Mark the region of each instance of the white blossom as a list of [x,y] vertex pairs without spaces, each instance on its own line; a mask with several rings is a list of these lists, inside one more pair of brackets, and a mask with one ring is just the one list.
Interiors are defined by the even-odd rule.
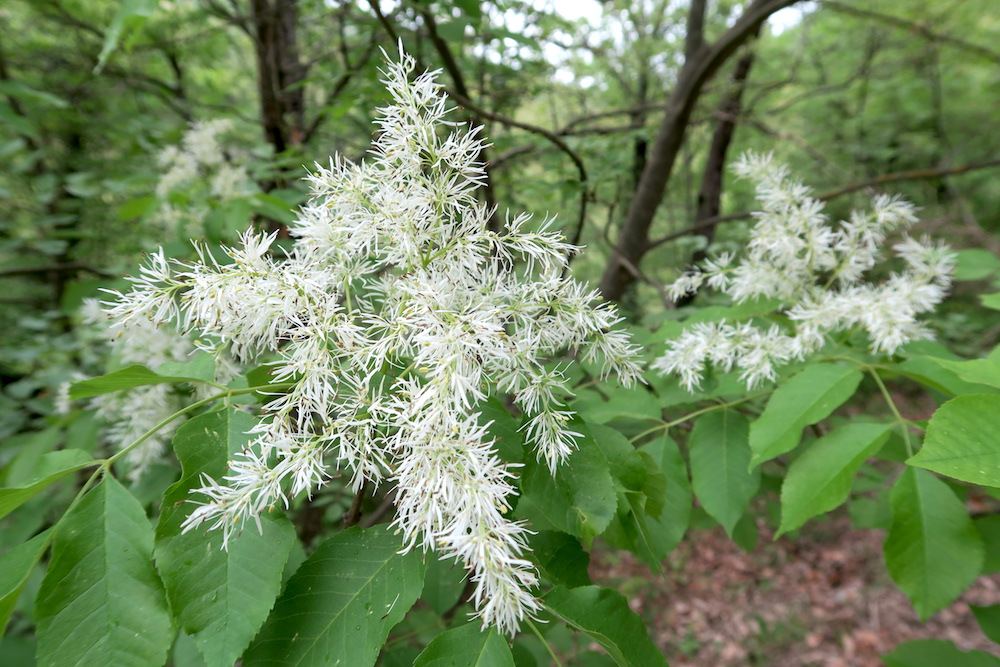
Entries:
[[751,321],[733,325],[724,322],[695,324],[674,340],[652,366],[665,373],[677,374],[687,390],[697,389],[709,365],[726,372],[737,369],[749,388],[776,378],[776,368],[790,360],[802,360],[823,348],[831,334],[858,328],[867,332],[874,352],[889,355],[910,341],[930,337],[930,331],[917,320],[921,314],[932,311],[946,296],[955,257],[946,246],[907,237],[893,248],[906,267],[879,284],[864,282],[865,273],[882,261],[881,249],[890,233],[916,222],[916,207],[896,196],[877,195],[869,212],[854,212],[837,226],[828,224],[821,202],[811,197],[809,189],[792,179],[786,167],[774,163],[772,156],[747,153],[732,167],[738,176],[755,180],[762,211],[754,215],[758,219],[750,234],[745,255],[738,263],[731,254],[723,254],[682,275],[668,290],[674,298],[697,291],[705,283],[740,303],[757,298],[778,299],[780,312],[791,322],[786,328],[771,324],[765,329]]
[[476,198],[486,175],[476,158],[485,144],[477,129],[447,121],[448,101],[432,72],[408,80],[414,61],[405,55],[384,72],[393,103],[381,110],[371,160],[356,164],[338,156],[307,177],[313,191],[290,230],[296,241],[288,257],[276,257],[271,248],[273,237],[247,232],[224,265],[213,262],[205,252],[197,263],[167,263],[160,253],[109,310],[121,324],[142,316],[176,321],[187,331],[221,341],[244,362],[271,354],[274,380],[292,385],[267,403],[252,446],[230,464],[230,473],[221,480],[204,479],[199,505],[185,523],[187,529],[205,523],[224,531],[226,541],[248,520],[326,482],[335,468],[345,469],[355,490],[388,480],[397,485],[395,522],[407,548],[432,550],[463,563],[476,587],[473,598],[483,623],[511,634],[540,608],[532,593],[538,577],[527,558],[526,526],[509,518],[517,467],[501,460],[478,408],[489,396],[506,392],[525,414],[525,437],[553,473],[577,445],[564,400],[569,393],[560,370],[545,370],[544,363],[570,348],[627,384],[640,377],[636,346],[616,326],[621,318],[590,289],[562,275],[573,248],[545,223],[533,231],[526,216],[509,217],[504,232],[486,228],[492,212]]
[[[182,400],[167,383],[133,388],[129,391],[105,394],[91,398],[91,405],[97,408],[97,414],[110,425],[104,437],[114,448],[126,447],[184,406]],[[113,328],[116,335],[111,339],[109,353],[115,362],[123,365],[142,364],[155,368],[164,363],[186,361],[195,348],[170,324],[155,324],[146,314],[159,312],[155,308],[150,311],[142,311]],[[162,459],[165,450],[181,421],[175,419],[125,455],[131,479],[138,479],[153,462]],[[102,310],[97,299],[87,299],[81,307],[81,315],[86,326],[107,336],[112,329],[112,323]],[[158,266],[163,256],[153,256],[152,265]],[[162,275],[162,271],[152,273]]]

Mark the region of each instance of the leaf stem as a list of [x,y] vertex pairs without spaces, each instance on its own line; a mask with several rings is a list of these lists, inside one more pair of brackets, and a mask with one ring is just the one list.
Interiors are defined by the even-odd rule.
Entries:
[[526,618],[527,623],[535,634],[543,644],[557,667],[562,667],[562,664],[558,658],[552,647],[540,632],[539,630],[531,618]]
[[721,409],[726,409],[757,398],[767,394],[768,391],[757,392],[729,402],[721,402],[711,406],[697,410],[682,417],[668,422],[664,422],[642,432],[637,435],[630,438],[630,442],[634,443],[646,436],[661,430],[668,430],[673,427],[706,413]]
[[901,427],[904,442],[908,457],[912,457],[914,453],[909,431],[910,421],[904,418],[899,411],[891,395],[883,381],[875,369],[869,367],[867,370],[874,380],[887,403],[897,422]]
[[253,387],[233,389],[229,388],[185,407],[164,419],[127,446],[107,459],[96,459],[91,463],[98,464],[97,468],[80,489],[56,524],[57,530],[52,531],[49,542],[53,539],[61,522],[80,501],[97,479],[105,474],[118,459],[147,440],[159,430],[175,419],[212,402],[221,399],[251,393],[265,389],[280,389],[289,388],[295,384],[290,382],[287,383],[261,385]]

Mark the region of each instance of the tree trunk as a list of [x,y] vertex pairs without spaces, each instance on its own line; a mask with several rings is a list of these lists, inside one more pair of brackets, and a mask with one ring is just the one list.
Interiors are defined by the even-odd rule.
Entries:
[[685,136],[692,112],[704,86],[745,41],[751,37],[771,14],[796,2],[798,0],[754,0],[737,22],[711,46],[704,44],[701,26],[704,20],[705,0],[693,0],[689,16],[685,63],[680,72],[677,84],[666,102],[664,116],[648,160],[599,288],[604,297],[611,300],[619,300],[634,277],[626,267],[638,266],[648,247],[649,231],[657,209],[662,201]]
[[297,0],[252,0],[252,20],[256,35],[255,46],[258,65],[258,85],[261,107],[261,120],[266,140],[273,146],[276,155],[302,143],[304,131],[304,88],[300,85],[306,74],[306,68],[299,59],[297,39]]
[[[739,59],[732,77],[732,90],[720,103],[717,110],[719,117],[706,161],[698,197],[695,224],[719,216],[721,208],[721,197],[728,151],[742,110],[742,98],[754,58],[754,52],[749,50]],[[701,249],[693,253],[691,263],[695,264],[706,259],[706,249]],[[692,293],[683,296],[675,303],[679,307],[690,304],[697,294]],[[706,227],[702,235],[706,237],[706,246],[712,242],[716,226]],[[753,35],[755,39],[759,31]]]

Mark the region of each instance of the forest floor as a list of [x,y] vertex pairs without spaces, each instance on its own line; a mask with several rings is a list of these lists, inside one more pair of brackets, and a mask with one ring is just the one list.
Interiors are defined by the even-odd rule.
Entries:
[[978,649],[1000,655],[1000,648],[983,636],[968,605],[1000,604],[1000,575],[981,577],[958,601],[922,624],[905,595],[896,588],[886,572],[882,554],[883,531],[853,530],[846,516],[822,523],[809,525],[794,539],[770,540],[773,533],[761,524],[759,541],[753,552],[744,552],[719,529],[691,534],[665,561],[662,578],[627,552],[596,549],[590,566],[593,579],[624,593],[673,667],[764,665],[771,667],[866,667],[883,664],[878,656],[891,652],[896,645],[914,639],[951,639],[962,650]]

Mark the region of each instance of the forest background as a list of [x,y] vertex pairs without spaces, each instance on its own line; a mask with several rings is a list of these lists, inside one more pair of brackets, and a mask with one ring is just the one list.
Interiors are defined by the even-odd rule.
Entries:
[[[572,274],[598,288],[654,346],[662,325],[679,321],[678,306],[717,306],[708,294],[676,304],[666,287],[708,252],[738,251],[745,242],[755,208],[752,185],[734,179],[726,167],[745,151],[771,152],[826,203],[830,219],[843,219],[878,192],[900,193],[921,208],[914,235],[927,233],[960,251],[954,292],[933,320],[938,340],[959,358],[980,358],[997,346],[1000,328],[992,302],[978,300],[1000,276],[1000,13],[992,0],[922,2],[915,0],[707,0],[592,3],[591,18],[569,18],[551,4],[511,0],[436,2],[345,2],[302,0],[11,0],[0,9],[0,316],[5,324],[0,349],[0,464],[9,487],[29,454],[68,446],[95,452],[106,446],[106,423],[80,403],[68,404],[61,386],[120,367],[81,309],[104,288],[122,289],[144,254],[162,246],[169,256],[189,257],[191,238],[232,245],[250,222],[289,243],[286,227],[307,197],[304,170],[336,153],[360,161],[370,146],[375,109],[387,103],[379,69],[401,43],[422,69],[438,69],[459,120],[482,124],[491,144],[480,156],[489,168],[485,202],[547,219],[587,250],[572,261]],[[351,511],[385,521],[385,493],[360,509],[350,491],[336,485],[290,513],[305,554]],[[79,489],[68,486],[3,519],[0,552],[9,550],[53,523]],[[606,395],[582,392],[577,409],[596,421],[639,432],[634,422],[662,412],[631,395]],[[34,652],[32,604],[42,571],[26,586],[0,649],[0,664]],[[156,461],[129,489],[154,518],[161,494],[179,477],[176,463]],[[888,528],[887,508],[853,505],[850,516],[857,528]],[[765,533],[776,503],[779,475],[753,511]],[[912,416],[926,409],[925,389],[898,389],[897,399]],[[995,511],[994,491],[965,496],[985,516]],[[556,637],[564,658],[585,654],[586,643]],[[733,539],[750,549],[758,528],[742,526]],[[875,475],[855,490],[862,501],[885,480]],[[659,647],[674,658],[697,653],[699,647]],[[877,395],[878,387],[864,385],[860,404]],[[987,550],[986,574],[999,557]],[[501,212],[489,222],[497,230],[504,225]]]

